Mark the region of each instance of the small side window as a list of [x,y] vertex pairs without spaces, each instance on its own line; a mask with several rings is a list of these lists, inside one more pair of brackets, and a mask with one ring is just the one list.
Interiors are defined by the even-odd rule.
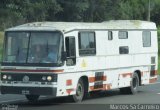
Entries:
[[112,31],[108,31],[108,40],[113,40],[113,32]]
[[127,46],[123,46],[119,47],[119,54],[129,54],[129,47]]
[[143,31],[142,35],[143,43],[143,47],[151,47],[151,32],[149,31]]
[[72,37],[66,37],[65,41],[66,47],[67,60],[66,61],[67,66],[72,66],[76,64],[76,48],[75,41],[75,37],[70,36]]
[[128,32],[124,31],[119,31],[119,35],[118,33],[119,39],[128,39]]

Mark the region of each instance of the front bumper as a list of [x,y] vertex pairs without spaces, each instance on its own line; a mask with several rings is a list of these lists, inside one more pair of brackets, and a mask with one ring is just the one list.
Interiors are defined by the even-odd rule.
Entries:
[[23,87],[9,86],[1,86],[1,94],[16,94],[31,95],[51,95],[56,97],[57,92],[57,88],[49,87]]

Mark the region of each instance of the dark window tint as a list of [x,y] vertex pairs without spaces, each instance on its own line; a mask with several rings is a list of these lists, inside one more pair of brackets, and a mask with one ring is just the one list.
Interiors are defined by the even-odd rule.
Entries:
[[95,37],[95,33],[93,32],[80,32],[79,35],[79,55],[91,55],[96,54],[96,48]]
[[151,45],[151,33],[148,31],[143,31],[142,35],[143,39],[143,47],[150,47]]
[[128,54],[129,52],[129,47],[127,46],[123,46],[119,47],[119,53],[122,54]]
[[75,41],[75,37],[71,37],[73,36],[69,37],[66,37],[65,41],[66,45],[67,61],[66,59],[66,62],[67,66],[72,66],[76,64],[76,48]]
[[113,39],[113,35],[112,31],[108,31],[108,40],[112,40]]
[[151,57],[151,64],[155,64],[156,62],[156,57]]
[[119,35],[118,33],[119,39],[128,39],[128,32],[124,31],[119,31]]

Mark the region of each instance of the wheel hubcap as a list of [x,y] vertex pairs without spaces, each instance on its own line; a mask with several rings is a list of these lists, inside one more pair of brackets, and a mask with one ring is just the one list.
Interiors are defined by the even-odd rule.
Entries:
[[81,84],[78,84],[77,90],[77,94],[76,92],[77,96],[81,96],[82,94],[82,88]]
[[133,88],[136,89],[137,87],[137,78],[133,78]]

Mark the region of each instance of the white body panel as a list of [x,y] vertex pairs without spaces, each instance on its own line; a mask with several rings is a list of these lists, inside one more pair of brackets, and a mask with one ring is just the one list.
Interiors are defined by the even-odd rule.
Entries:
[[[72,66],[67,66],[66,63],[62,66],[57,68],[58,67],[49,68],[50,70],[55,69],[62,69],[63,72],[58,73],[58,79],[56,84],[51,86],[57,87],[57,92],[56,96],[63,96],[72,95],[76,93],[76,89],[78,81],[82,76],[88,77],[88,91],[102,90],[106,90],[125,87],[129,87],[134,72],[139,72],[141,83],[143,85],[149,84],[155,82],[157,78],[158,62],[158,58],[157,54],[158,50],[157,45],[157,35],[156,26],[154,23],[142,21],[109,21],[111,22],[95,23],[65,23],[61,22],[59,23],[55,22],[51,23],[47,22],[48,23],[36,23],[24,25],[17,27],[9,29],[6,31],[17,30],[61,30],[64,34],[64,39],[69,36],[75,36],[76,52],[76,64]],[[96,54],[91,56],[79,56],[79,44],[78,33],[81,32],[90,32],[88,31],[95,32],[96,44]],[[142,34],[145,30],[151,31],[151,47],[143,47]],[[96,77],[96,73],[101,73],[99,72],[103,73],[102,77],[105,78],[99,81],[103,83],[102,87],[94,88],[96,81],[91,81]],[[119,54],[119,46],[129,46],[129,54]],[[128,32],[128,39],[119,39],[118,34],[122,30]],[[112,31],[113,35],[113,40],[108,40],[108,31]],[[155,75],[153,76],[150,75],[151,71],[151,65],[155,66]],[[66,85],[66,80],[71,80],[71,85]],[[151,57],[155,57],[155,62],[151,63]],[[26,69],[26,67],[16,67],[16,69]],[[28,69],[36,69],[40,67],[28,67]],[[7,68],[2,66],[2,69]],[[2,83],[3,86],[7,85]],[[67,90],[71,90],[68,93]]]

